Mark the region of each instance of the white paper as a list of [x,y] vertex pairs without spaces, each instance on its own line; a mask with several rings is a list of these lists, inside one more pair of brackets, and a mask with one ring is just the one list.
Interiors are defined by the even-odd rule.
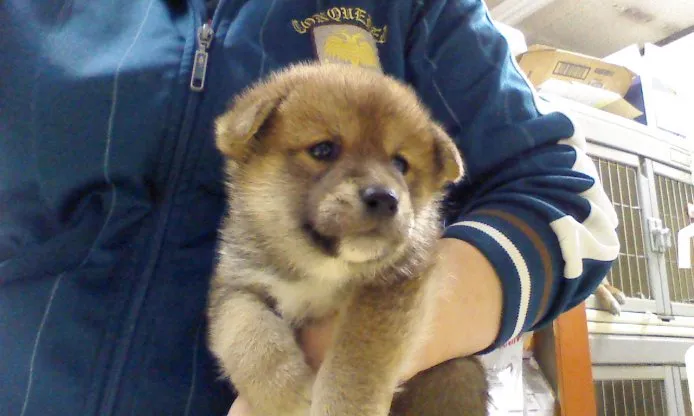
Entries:
[[677,253],[678,267],[681,269],[686,269],[691,268],[691,250],[690,246],[692,237],[694,237],[694,223],[685,227],[678,231],[677,240]]
[[620,95],[614,92],[597,87],[595,87],[581,83],[555,79],[548,79],[538,87],[538,91],[544,94],[551,94],[560,96],[596,108],[601,108],[622,98]]

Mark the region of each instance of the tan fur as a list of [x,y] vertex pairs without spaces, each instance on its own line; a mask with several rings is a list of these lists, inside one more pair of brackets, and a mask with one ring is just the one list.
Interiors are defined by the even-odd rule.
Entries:
[[626,303],[626,296],[621,290],[610,283],[607,277],[605,277],[594,293],[601,308],[616,316],[621,315],[621,306]]
[[[349,66],[308,64],[291,67],[247,89],[217,121],[217,145],[227,159],[230,208],[221,233],[220,259],[211,285],[209,307],[211,350],[219,360],[223,373],[250,403],[256,416],[308,415],[315,416],[388,416],[399,380],[425,336],[438,279],[431,272],[435,243],[440,236],[439,207],[443,186],[462,177],[462,161],[451,139],[435,124],[410,89],[390,77]],[[396,397],[395,414],[404,402],[418,410],[419,416],[486,415],[486,382],[484,372],[474,358],[454,360],[412,379]],[[317,375],[310,370],[293,335],[305,321],[337,313],[338,321],[334,344]],[[372,186],[385,187],[398,197],[397,213],[385,219],[368,210],[362,192]],[[340,146],[339,156],[330,161],[316,160],[307,150],[326,139]],[[391,158],[400,154],[411,166],[405,175],[395,169]]]

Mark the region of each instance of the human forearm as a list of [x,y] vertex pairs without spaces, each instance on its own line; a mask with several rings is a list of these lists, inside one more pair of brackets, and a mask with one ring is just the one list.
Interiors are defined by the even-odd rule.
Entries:
[[452,358],[471,355],[490,346],[498,333],[501,319],[502,307],[502,288],[495,270],[480,251],[469,243],[454,239],[442,239],[439,244],[439,260],[434,273],[438,273],[443,283],[442,289],[438,293],[439,300],[435,303],[434,318],[430,329],[431,339],[424,346],[417,356],[417,362],[410,373],[405,375],[408,378],[421,371]]

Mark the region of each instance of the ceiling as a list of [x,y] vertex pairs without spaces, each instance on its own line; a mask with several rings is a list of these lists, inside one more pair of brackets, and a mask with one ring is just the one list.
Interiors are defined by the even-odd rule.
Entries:
[[694,0],[486,0],[493,18],[521,30],[526,37],[528,45],[539,43],[598,57],[604,57],[631,44],[667,42],[694,31]]

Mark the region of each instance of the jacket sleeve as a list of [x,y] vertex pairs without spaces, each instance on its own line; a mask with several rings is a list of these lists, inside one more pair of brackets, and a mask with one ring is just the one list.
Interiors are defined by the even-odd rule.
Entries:
[[597,287],[618,255],[617,216],[599,181],[595,166],[585,152],[585,139],[567,115],[548,111],[549,105],[537,96],[511,56],[507,42],[496,29],[482,0],[434,0],[418,2],[408,41],[407,78],[434,114],[456,141],[466,164],[466,179],[452,187],[449,193],[445,237],[459,239],[473,244],[489,259],[500,277],[503,289],[503,312],[501,329],[491,349],[522,333],[542,326],[587,298]]

